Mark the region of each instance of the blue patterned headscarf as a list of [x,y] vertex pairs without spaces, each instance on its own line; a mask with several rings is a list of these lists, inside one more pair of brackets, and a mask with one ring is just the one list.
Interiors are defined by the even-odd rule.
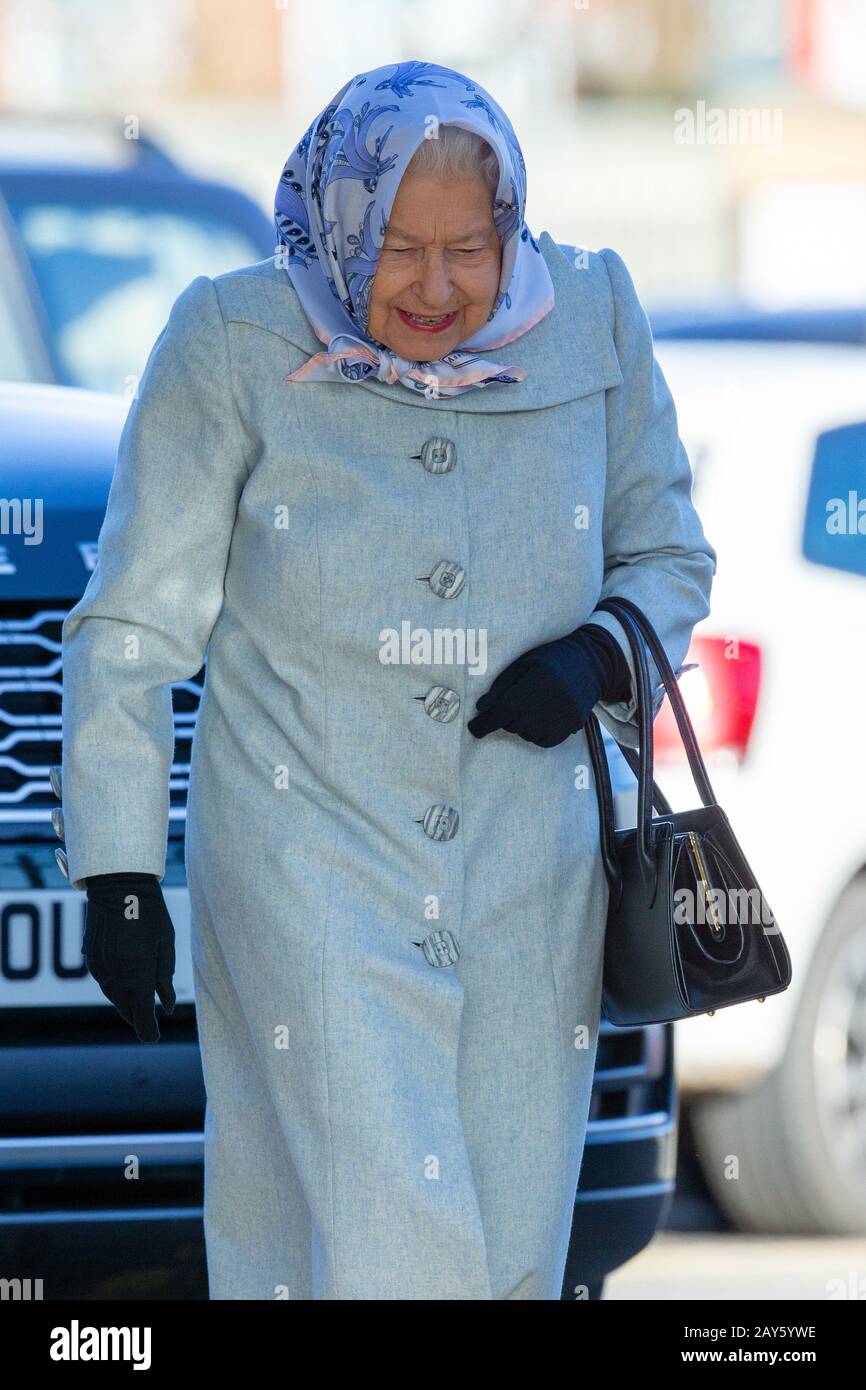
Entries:
[[[526,170],[521,148],[507,116],[483,88],[458,72],[432,63],[409,61],[358,74],[344,85],[312,123],[284,166],[274,202],[279,254],[316,335],[326,346],[286,379],[290,381],[330,380],[356,382],[371,376],[434,396],[448,396],[491,384],[515,384],[525,379],[525,370],[487,359],[487,352],[509,344],[545,316],[554,306],[554,290],[546,262],[525,222]],[[500,175],[492,213],[501,244],[501,276],[493,310],[481,329],[441,359],[417,362],[404,358],[368,335],[367,326],[372,286],[391,209],[401,179],[415,150],[439,122],[475,131],[490,143],[499,158]]]

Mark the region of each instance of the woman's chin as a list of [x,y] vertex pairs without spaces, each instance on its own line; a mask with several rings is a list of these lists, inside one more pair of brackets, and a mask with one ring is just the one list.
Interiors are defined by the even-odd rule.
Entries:
[[410,360],[423,363],[436,361],[453,351],[459,339],[453,334],[443,334],[441,339],[436,335],[418,335],[418,341],[414,334],[401,335],[400,340],[401,346],[396,346],[391,350]]

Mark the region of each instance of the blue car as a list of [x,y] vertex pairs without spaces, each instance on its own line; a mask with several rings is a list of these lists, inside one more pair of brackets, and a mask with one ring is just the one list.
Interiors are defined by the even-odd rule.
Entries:
[[40,381],[115,393],[130,391],[178,293],[198,274],[215,275],[274,253],[275,235],[271,221],[257,204],[233,187],[189,175],[149,141],[119,139],[99,163],[23,163],[0,150],[0,380]]

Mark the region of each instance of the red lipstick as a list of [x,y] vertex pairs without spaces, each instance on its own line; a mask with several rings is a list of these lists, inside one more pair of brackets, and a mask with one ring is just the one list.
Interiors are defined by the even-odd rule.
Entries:
[[440,323],[432,324],[422,324],[417,322],[405,311],[398,307],[397,312],[405,324],[415,332],[431,334],[442,332],[453,324],[457,316],[458,311],[448,314]]

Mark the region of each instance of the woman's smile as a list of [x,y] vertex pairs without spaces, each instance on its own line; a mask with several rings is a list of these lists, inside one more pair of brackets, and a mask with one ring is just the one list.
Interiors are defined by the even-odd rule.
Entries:
[[435,317],[418,316],[398,306],[397,311],[404,323],[413,330],[422,333],[438,333],[451,326],[457,318],[459,310],[455,310],[448,314]]

